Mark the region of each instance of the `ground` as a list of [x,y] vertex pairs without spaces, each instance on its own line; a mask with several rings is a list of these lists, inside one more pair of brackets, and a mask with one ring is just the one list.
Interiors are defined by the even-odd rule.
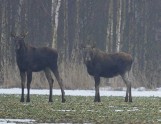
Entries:
[[[11,122],[18,123],[112,123],[110,124],[125,123],[130,124],[150,123],[154,124],[161,123],[161,96],[161,92],[160,88],[155,91],[147,91],[144,89],[132,89],[133,97],[133,103],[128,103],[124,102],[125,91],[116,91],[101,89],[101,97],[102,103],[93,103],[94,95],[94,90],[65,90],[66,94],[66,103],[61,103],[61,94],[60,90],[53,90],[53,103],[48,103],[48,96],[49,90],[39,90],[31,89],[31,103],[20,103],[20,97],[21,89],[16,88],[14,89],[0,89],[0,118],[0,122],[7,123]],[[23,120],[28,119],[30,120]]]

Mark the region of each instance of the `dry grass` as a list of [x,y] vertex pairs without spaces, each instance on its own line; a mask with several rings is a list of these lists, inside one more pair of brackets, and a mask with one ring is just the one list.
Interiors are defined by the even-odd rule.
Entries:
[[[66,62],[61,62],[59,65],[59,71],[61,76],[63,80],[64,85],[66,89],[93,89],[94,87],[94,81],[93,77],[89,76],[86,69],[86,68],[82,61],[82,63],[78,64],[74,62],[70,62],[64,63]],[[7,70],[5,74],[5,82],[0,86],[3,87],[8,87],[6,88],[15,87],[21,87],[19,72],[17,67],[16,65],[14,69],[12,66],[7,66]],[[42,70],[41,72],[37,73],[33,73],[33,79],[31,85],[32,88],[36,88],[41,89],[48,88],[49,86],[44,74]],[[121,87],[125,87],[125,85],[120,76],[117,76],[117,77],[109,79],[101,78],[101,86]],[[132,80],[132,85],[133,87],[137,87],[138,85],[136,82],[134,77],[133,76],[132,72],[130,72],[129,77],[130,75],[130,80]],[[54,81],[54,85],[53,88],[59,88],[59,86],[53,74]]]

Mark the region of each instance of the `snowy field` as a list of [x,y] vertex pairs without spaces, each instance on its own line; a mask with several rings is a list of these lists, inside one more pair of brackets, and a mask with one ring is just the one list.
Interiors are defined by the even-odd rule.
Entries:
[[[150,97],[152,96],[157,97],[161,97],[161,88],[158,88],[154,90],[146,90],[145,88],[141,87],[142,88],[132,89],[132,96],[137,97]],[[103,96],[125,96],[126,88],[124,88],[121,90],[113,90],[112,88],[108,87],[106,88],[100,88],[100,95]],[[95,95],[95,91],[93,90],[65,90],[65,95],[78,96],[93,96]],[[13,88],[9,89],[0,89],[0,94],[21,94],[21,89],[19,88]],[[49,94],[49,90],[47,89],[31,89],[30,92],[30,94],[44,95],[48,95]],[[53,95],[61,95],[61,93],[60,89],[53,89]],[[26,95],[27,91],[25,88],[25,93]]]

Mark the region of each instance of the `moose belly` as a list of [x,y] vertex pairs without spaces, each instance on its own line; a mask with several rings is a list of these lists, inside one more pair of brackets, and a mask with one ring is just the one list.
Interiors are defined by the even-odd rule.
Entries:
[[32,71],[35,72],[41,71],[45,69],[47,66],[47,65],[36,64],[32,64],[34,65],[30,66]]
[[107,73],[102,73],[101,72],[100,77],[111,78],[115,76],[119,75],[119,73],[113,72],[105,72]]
[[103,69],[100,74],[101,77],[111,78],[115,76],[119,75],[119,70],[118,69],[114,67],[115,68],[111,68]]

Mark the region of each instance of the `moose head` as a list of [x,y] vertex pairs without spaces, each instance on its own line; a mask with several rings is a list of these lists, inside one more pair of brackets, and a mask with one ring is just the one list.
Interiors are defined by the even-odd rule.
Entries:
[[94,56],[95,45],[87,45],[85,46],[83,45],[81,46],[82,50],[83,58],[85,63],[89,62],[93,60]]
[[11,37],[13,37],[15,44],[15,49],[18,50],[21,48],[23,48],[25,44],[24,39],[28,33],[28,32],[24,33],[23,33],[19,35],[14,34],[16,33],[11,33]]

